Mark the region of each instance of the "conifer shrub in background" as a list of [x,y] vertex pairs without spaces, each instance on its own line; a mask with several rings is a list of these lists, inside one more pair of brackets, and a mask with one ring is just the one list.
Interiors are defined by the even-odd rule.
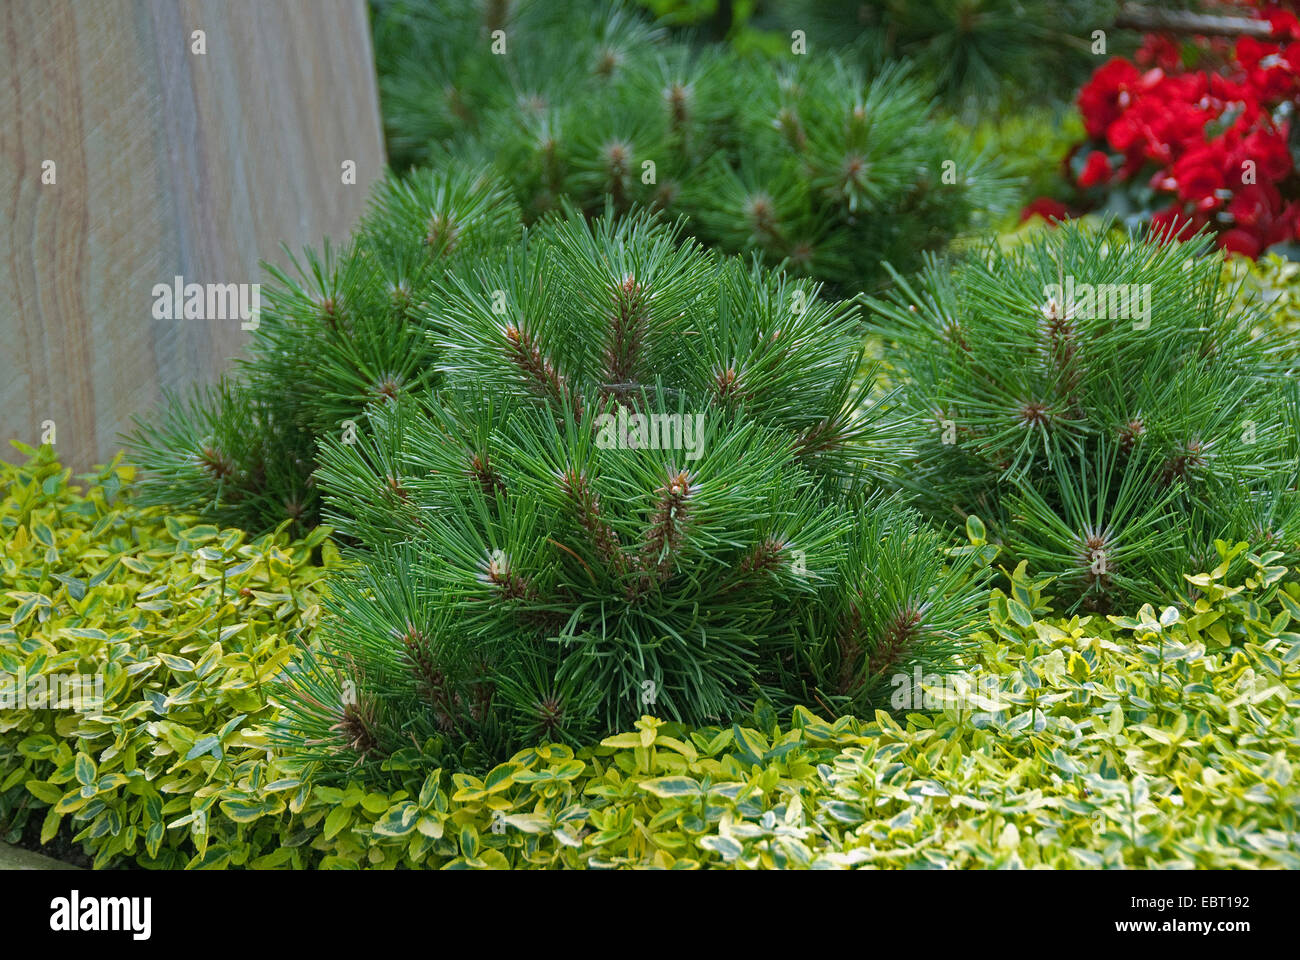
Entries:
[[331,518],[361,547],[330,601],[319,654],[305,658],[283,687],[282,743],[334,770],[379,766],[413,750],[420,763],[476,765],[540,740],[574,742],[620,730],[648,711],[692,724],[730,722],[763,701],[782,710],[813,701],[834,712],[861,711],[888,698],[890,676],[917,663],[940,672],[957,667],[984,593],[976,554],[949,556],[946,541],[879,488],[897,452],[895,427],[885,406],[866,401],[855,307],[821,300],[814,285],[710,252],[647,215],[588,219],[574,211],[530,230],[521,244],[435,282],[427,313],[439,390],[371,409],[372,430],[358,443],[327,437],[319,473]]
[[950,109],[971,122],[988,114],[990,104],[1000,104],[1000,113],[1007,114],[1068,97],[1097,63],[1094,31],[1103,30],[1110,54],[1130,51],[1135,42],[1129,32],[1114,29],[1119,4],[1113,0],[934,0],[920,5],[909,0],[786,0],[773,4],[755,19],[755,26],[805,30],[810,44],[823,48],[847,47],[869,64],[890,59],[912,61]]
[[813,55],[741,56],[726,48],[669,41],[632,8],[621,5],[495,3],[485,6],[397,1],[376,6],[376,47],[391,155],[396,167],[415,162],[495,164],[530,220],[557,209],[565,198],[595,216],[609,199],[620,213],[642,205],[690,217],[692,233],[728,252],[750,252],[848,291],[874,287],[885,278],[878,265],[886,258],[905,270],[919,265],[919,252],[937,248],[1010,203],[1010,183],[955,125],[932,109],[930,87],[903,64],[879,63],[868,71],[826,49]]
[[370,4],[373,40],[390,161],[399,169],[429,163],[438,148],[461,134],[477,132],[492,114],[503,109],[537,107],[539,97],[563,92],[589,77],[611,78],[643,47],[663,44],[666,35],[634,10],[619,3],[591,3],[584,0],[490,0],[460,4],[448,0],[374,0]]
[[[435,165],[386,182],[376,193],[371,214],[344,247],[307,252],[287,270],[273,269],[260,325],[232,377],[186,396],[169,397],[163,413],[138,420],[126,444],[142,470],[141,501],[181,506],[215,522],[261,531],[291,519],[299,534],[319,521],[320,501],[313,474],[321,435],[355,433],[369,407],[436,385],[431,344],[419,322],[428,286],[453,263],[466,263],[518,231],[521,212],[530,221],[570,201],[594,217],[610,203],[618,214],[644,207],[689,214],[688,231],[723,250],[745,251],[849,291],[874,284],[882,257],[905,266],[967,225],[975,209],[989,206],[1001,183],[960,158],[950,127],[930,120],[923,88],[896,66],[869,81],[832,57],[798,58],[783,65],[663,41],[662,33],[619,3],[593,8],[567,3],[395,3],[376,6],[375,25],[392,143],[422,144],[438,157]],[[640,157],[659,156],[654,184],[643,183]],[[506,55],[491,54],[492,30],[506,29]],[[436,146],[456,141],[454,153]]]
[[1295,488],[1300,435],[1293,385],[1294,355],[1248,308],[1235,309],[1206,238],[1179,244],[1070,225],[1038,233],[1010,251],[993,248],[954,264],[933,262],[915,282],[896,275],[896,291],[872,302],[909,418],[925,430],[903,480],[931,516],[952,523],[973,512],[989,522],[997,539],[1038,574],[1056,577],[1058,596],[1067,607],[1101,608],[1188,596],[1184,576],[1217,565],[1213,540],[1242,541],[1295,562],[1300,509]]

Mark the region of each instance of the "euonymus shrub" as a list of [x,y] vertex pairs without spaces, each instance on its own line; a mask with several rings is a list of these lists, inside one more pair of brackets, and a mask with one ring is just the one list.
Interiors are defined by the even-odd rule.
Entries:
[[[0,837],[7,841],[72,842],[87,849],[97,867],[130,858],[142,866],[180,868],[205,855],[211,821],[253,810],[265,815],[284,808],[285,797],[266,792],[249,808],[230,801],[249,760],[267,757],[272,682],[318,617],[318,580],[337,555],[324,526],[297,542],[282,531],[257,537],[137,505],[133,467],[117,463],[75,481],[47,445],[19,466],[0,463]],[[85,680],[67,697],[70,677]]]

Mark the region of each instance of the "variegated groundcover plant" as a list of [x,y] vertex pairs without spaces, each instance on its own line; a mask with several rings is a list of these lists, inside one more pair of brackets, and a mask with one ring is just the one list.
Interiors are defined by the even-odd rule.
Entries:
[[350,778],[332,785],[314,782],[292,756],[272,748],[269,729],[278,709],[267,683],[319,620],[319,577],[340,561],[324,535],[292,543],[285,532],[256,538],[135,504],[132,468],[119,464],[74,482],[46,450],[0,474],[0,526],[5,530],[0,591],[0,672],[33,676],[98,667],[106,676],[101,712],[33,707],[0,714],[0,822],[6,842],[41,842],[98,866],[391,868],[592,867],[724,868],[963,867],[1300,867],[1297,790],[1300,581],[1273,557],[1221,542],[1219,564],[1193,579],[1200,596],[1189,607],[1143,608],[1128,616],[1054,618],[1047,584],[1017,569],[992,594],[967,667],[946,679],[921,674],[919,688],[895,688],[896,708],[836,720],[799,706],[783,721],[768,707],[729,725],[692,729],[646,716],[597,743],[531,746],[477,775],[395,765],[385,788]]

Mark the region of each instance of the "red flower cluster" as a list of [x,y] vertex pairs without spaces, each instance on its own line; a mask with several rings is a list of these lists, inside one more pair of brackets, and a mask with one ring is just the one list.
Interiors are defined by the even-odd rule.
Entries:
[[[1170,234],[1192,233],[1208,224],[1222,248],[1254,256],[1272,244],[1296,238],[1300,227],[1300,192],[1288,140],[1291,110],[1300,105],[1300,22],[1293,12],[1271,5],[1256,15],[1269,21],[1273,31],[1269,42],[1246,36],[1230,46],[1224,41],[1203,44],[1212,54],[1216,49],[1227,54],[1220,70],[1183,71],[1179,47],[1168,37],[1148,36],[1133,63],[1117,57],[1098,68],[1076,98],[1089,139],[1066,157],[1066,169],[1084,198],[1096,202],[1106,191],[1146,186],[1158,197],[1167,195],[1168,205],[1152,214],[1152,223]],[[1040,200],[1025,210],[1026,216],[1044,209]]]

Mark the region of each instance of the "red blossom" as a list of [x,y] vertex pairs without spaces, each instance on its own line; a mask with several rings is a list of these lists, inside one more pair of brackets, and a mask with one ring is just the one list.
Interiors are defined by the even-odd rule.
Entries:
[[1108,179],[1112,172],[1110,161],[1106,154],[1101,151],[1094,151],[1088,156],[1078,181],[1080,186],[1086,188],[1091,187]]
[[1167,71],[1173,71],[1179,68],[1182,62],[1182,54],[1179,45],[1170,36],[1150,34],[1144,37],[1143,42],[1135,55],[1135,61],[1144,66],[1155,66]]
[[1273,31],[1273,38],[1285,38],[1293,40],[1300,40],[1300,21],[1293,12],[1279,9],[1268,12],[1264,18],[1269,21]]
[[1056,220],[1066,220],[1070,215],[1065,205],[1049,197],[1039,197],[1025,207],[1022,211],[1020,219],[1022,223],[1035,215],[1040,216],[1049,221]]
[[1254,161],[1256,166],[1256,176],[1260,179],[1275,181],[1283,178],[1292,171],[1292,162],[1284,131],[1259,129],[1246,136],[1241,143],[1245,159]]
[[1220,144],[1209,144],[1185,153],[1174,163],[1170,171],[1179,199],[1194,205],[1198,210],[1207,211],[1216,207],[1222,202],[1218,192],[1225,188],[1226,182],[1224,170],[1227,164],[1225,152]]
[[1256,236],[1242,229],[1231,229],[1220,234],[1217,239],[1219,246],[1226,251],[1237,253],[1254,258],[1259,254],[1262,248],[1260,241]]
[[1089,136],[1094,138],[1102,135],[1131,103],[1131,88],[1135,86],[1140,76],[1136,66],[1121,58],[1113,58],[1095,72],[1090,82],[1081,89],[1077,101]]
[[[1148,183],[1153,190],[1168,197],[1169,205],[1152,215],[1152,226],[1163,235],[1184,238],[1202,228],[1211,229],[1222,249],[1255,256],[1272,244],[1295,239],[1300,231],[1300,186],[1290,148],[1288,124],[1280,118],[1300,108],[1300,21],[1291,2],[1284,5],[1261,0],[1254,15],[1270,22],[1270,38],[1242,37],[1234,42],[1218,38],[1196,38],[1186,41],[1209,53],[1200,60],[1218,67],[1184,70],[1180,43],[1167,36],[1146,36],[1133,61],[1115,57],[1098,68],[1076,99],[1089,138],[1071,150],[1063,167],[1080,190],[1127,189],[1129,184]],[[1051,219],[1066,216],[1066,205],[1041,197],[1024,209],[1022,220],[1036,213]]]
[[1270,227],[1275,216],[1281,212],[1283,204],[1277,188],[1271,184],[1265,183],[1245,186],[1236,194],[1227,206],[1227,211],[1235,225],[1242,228],[1266,230]]

